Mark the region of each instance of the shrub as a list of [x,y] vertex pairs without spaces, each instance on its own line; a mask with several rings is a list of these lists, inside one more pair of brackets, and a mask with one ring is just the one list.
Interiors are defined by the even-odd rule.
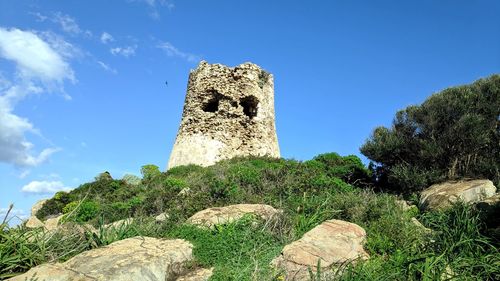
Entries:
[[150,164],[149,164],[141,167],[141,173],[143,177],[144,180],[150,180],[157,176],[161,174],[161,173],[158,166]]
[[123,176],[122,180],[126,183],[130,185],[139,185],[141,183],[141,179],[135,175],[127,174]]
[[72,202],[66,205],[63,209],[64,214],[68,215],[67,219],[81,223],[86,222],[94,218],[98,215],[100,210],[100,206],[97,202],[89,200],[82,201],[84,202],[76,201]]
[[470,85],[450,88],[429,97],[423,104],[416,106],[410,106],[403,110],[397,112],[391,128],[379,127],[375,129],[372,135],[360,149],[362,153],[376,163],[371,169],[376,173],[376,178],[380,186],[387,186],[392,189],[409,193],[413,191],[417,191],[433,183],[444,180],[466,177],[475,178],[488,178],[500,184],[500,75],[494,75],[486,79],[481,79]]

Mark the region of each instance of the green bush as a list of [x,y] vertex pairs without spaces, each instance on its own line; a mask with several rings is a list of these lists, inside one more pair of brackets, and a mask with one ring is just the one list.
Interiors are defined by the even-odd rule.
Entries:
[[97,202],[89,200],[82,201],[84,202],[79,201],[75,201],[68,204],[63,208],[63,213],[67,215],[67,219],[70,220],[81,223],[86,222],[97,217],[100,210],[100,206]]
[[135,175],[127,174],[123,176],[122,180],[126,183],[130,185],[139,185],[141,183],[141,179]]
[[420,105],[416,106],[410,106],[403,110],[397,112],[391,128],[379,127],[375,129],[371,137],[360,149],[363,154],[376,163],[372,168],[375,173],[379,186],[409,193],[420,190],[437,181],[467,177],[472,178],[488,178],[500,184],[500,75],[494,75],[486,79],[481,79],[470,85],[450,88],[433,95]]
[[150,180],[157,176],[161,174],[161,173],[158,166],[150,164],[149,164],[141,167],[141,173],[143,177],[144,180]]

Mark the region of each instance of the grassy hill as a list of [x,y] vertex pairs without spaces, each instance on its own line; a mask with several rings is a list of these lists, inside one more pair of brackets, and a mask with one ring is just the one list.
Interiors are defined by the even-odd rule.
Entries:
[[[196,262],[193,266],[216,267],[211,280],[280,280],[280,273],[272,271],[268,264],[281,250],[283,246],[299,238],[306,232],[327,219],[340,219],[358,224],[366,230],[368,239],[365,248],[372,258],[351,268],[341,278],[345,280],[437,280],[448,273],[461,280],[494,280],[500,277],[500,255],[492,239],[485,235],[487,231],[473,207],[457,204],[451,210],[422,213],[415,207],[405,211],[398,202],[395,195],[372,192],[370,184],[369,172],[355,155],[343,157],[330,152],[303,162],[293,160],[258,158],[243,158],[224,161],[210,167],[188,166],[176,167],[162,174],[154,165],[143,166],[143,179],[128,176],[124,179],[116,180],[106,173],[70,192],[58,192],[37,214],[41,218],[63,213],[68,224],[92,225],[98,230],[93,233],[89,227],[67,227],[50,234],[24,228],[3,228],[0,238],[0,276],[4,278],[25,271],[31,267],[48,261],[65,260],[83,251],[106,245],[118,240],[139,235],[170,238],[183,238],[193,242]],[[272,222],[254,224],[251,217],[207,231],[183,223],[196,212],[209,207],[230,205],[237,203],[264,203],[283,210],[283,216]],[[133,224],[111,229],[103,229],[104,224],[130,217],[135,217]],[[164,211],[170,216],[166,221],[159,223],[154,220],[154,216]],[[428,232],[411,221],[413,216],[433,231]]]

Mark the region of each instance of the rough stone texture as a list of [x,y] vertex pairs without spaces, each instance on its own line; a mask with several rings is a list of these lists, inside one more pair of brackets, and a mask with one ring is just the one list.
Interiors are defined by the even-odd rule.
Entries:
[[36,280],[41,281],[45,280],[64,281],[74,280],[83,281],[97,280],[126,281],[132,280],[136,281],[171,280],[184,272],[186,263],[193,260],[192,247],[190,243],[180,239],[172,240],[167,240],[145,237],[135,237],[112,243],[108,246],[88,251],[80,254],[63,263],[49,264],[38,266],[19,276],[9,279],[13,281]]
[[162,222],[166,221],[169,217],[170,216],[166,213],[162,213],[160,214],[155,217],[155,221],[158,222]]
[[47,219],[44,224],[46,230],[51,231],[56,230],[59,225],[60,225],[60,221],[63,217],[65,215],[59,215],[59,216],[52,218]]
[[432,230],[426,227],[419,221],[414,217],[412,217],[411,220],[412,223],[424,232],[430,234],[428,233],[432,233]]
[[43,199],[38,201],[32,206],[31,211],[31,216],[36,216],[37,212],[41,209],[47,200],[48,199]]
[[496,191],[496,188],[490,180],[466,180],[462,181],[450,181],[433,185],[421,192],[420,206],[424,209],[442,209],[448,207],[453,203],[460,200],[466,203],[474,203],[494,195]]
[[25,226],[32,229],[35,228],[39,228],[44,227],[44,223],[37,218],[36,216],[31,216],[26,222]]
[[272,266],[278,269],[284,270],[286,280],[310,280],[309,273],[309,268],[316,274],[318,261],[320,260],[321,271],[325,278],[341,271],[344,266],[359,259],[366,259],[370,256],[363,250],[363,245],[366,239],[366,233],[364,229],[355,224],[339,220],[328,220],[308,232],[300,239],[284,247],[281,254],[271,262]]
[[190,72],[186,98],[181,123],[168,165],[168,169],[180,165],[195,164],[203,166],[209,166],[220,160],[249,155],[280,157],[279,149],[275,126],[274,95],[273,76],[252,63],[244,63],[233,68],[218,64],[212,64],[202,61],[195,70]]
[[403,200],[399,200],[399,199],[395,201],[396,205],[400,207],[404,212],[409,211],[413,208],[418,208],[414,205],[409,205],[407,201]]
[[265,220],[268,220],[275,216],[280,215],[282,212],[268,205],[258,204],[239,204],[235,205],[231,205],[223,207],[215,207],[203,210],[195,214],[187,220],[187,223],[201,226],[210,228],[218,224],[230,223],[237,220],[241,218],[247,214],[252,214],[256,215]]
[[207,281],[212,276],[213,272],[213,268],[208,269],[200,268],[189,273],[176,279],[176,281]]

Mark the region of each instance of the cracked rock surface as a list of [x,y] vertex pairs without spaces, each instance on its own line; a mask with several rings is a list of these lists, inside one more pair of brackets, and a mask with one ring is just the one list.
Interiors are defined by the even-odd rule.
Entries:
[[274,93],[273,76],[252,63],[244,63],[235,67],[230,67],[220,64],[212,64],[202,61],[195,70],[190,72],[182,118],[174,146],[169,159],[168,168],[181,165],[194,164],[205,166],[211,165],[221,160],[235,157],[252,155],[257,156],[269,156],[279,158],[280,154],[275,126]]
[[186,263],[193,260],[192,249],[192,244],[182,239],[169,240],[144,237],[134,237],[115,242],[105,247],[94,249],[80,254],[63,263],[41,265],[33,268],[24,274],[8,279],[13,281],[32,280],[45,281],[67,281],[71,280],[82,281],[99,280],[122,281],[128,280],[141,281],[172,280],[184,273]]
[[450,206],[457,201],[462,201],[465,203],[475,203],[494,195],[496,191],[496,188],[490,180],[464,180],[460,181],[450,181],[438,184],[435,184],[426,189],[421,192],[420,206],[424,209],[442,209]]
[[271,262],[271,265],[279,270],[283,270],[285,275],[286,280],[310,280],[309,269],[316,275],[318,262],[320,262],[321,271],[325,277],[341,271],[341,269],[349,263],[361,259],[368,259],[369,255],[362,249],[366,239],[366,234],[365,230],[356,224],[338,220],[328,220],[317,226],[308,232],[300,239],[284,247],[280,255]]
[[260,217],[261,219],[268,220],[275,216],[280,215],[282,212],[269,205],[259,204],[238,204],[222,207],[215,207],[206,209],[198,212],[188,219],[186,223],[210,228],[218,224],[230,223],[239,219],[248,214],[253,214]]

